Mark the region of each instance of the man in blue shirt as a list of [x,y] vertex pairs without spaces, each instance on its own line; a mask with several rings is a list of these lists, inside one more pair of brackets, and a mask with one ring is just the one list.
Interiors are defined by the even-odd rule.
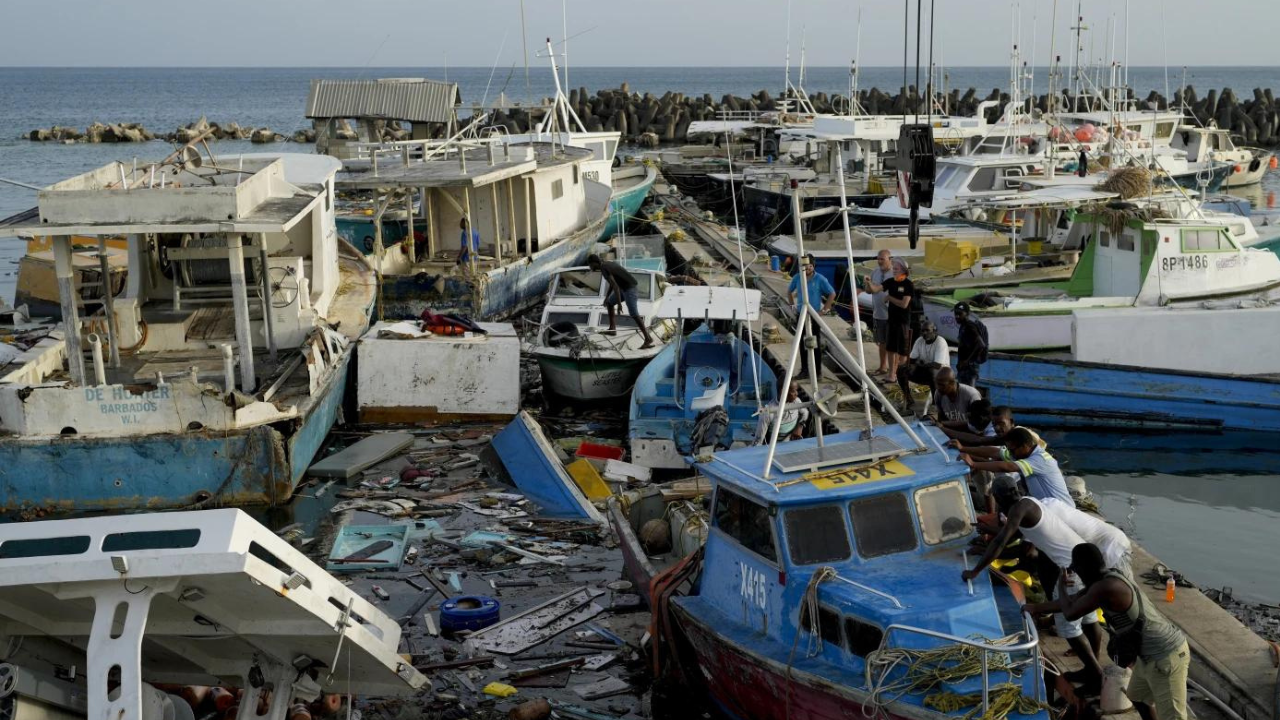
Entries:
[[[480,247],[480,234],[478,230],[469,228],[469,222],[468,218],[464,216],[460,222],[460,251],[456,261],[458,265],[467,264],[471,262],[473,254],[477,255]],[[470,235],[471,242],[468,244],[468,235]]]
[[[836,299],[836,293],[830,282],[823,276],[817,273],[813,255],[807,255],[804,260],[802,270],[807,288],[809,305],[821,314],[829,313]],[[816,329],[806,333],[804,346],[801,353],[801,370],[803,375],[808,376],[809,356],[808,348],[812,347],[815,359],[815,376],[820,378],[822,374],[823,338],[821,331]],[[800,279],[802,275],[798,274],[793,277],[789,287],[789,297],[799,316],[802,320],[804,315],[801,306]]]
[[[1005,447],[963,446],[959,448],[962,458],[973,470],[1003,473],[1018,473],[1026,484],[1028,495],[1039,500],[1057,499],[1073,507],[1075,503],[1068,490],[1062,473],[1056,460],[1037,443],[1034,435],[1024,428],[1016,427],[1005,435]],[[973,458],[985,458],[980,461]]]

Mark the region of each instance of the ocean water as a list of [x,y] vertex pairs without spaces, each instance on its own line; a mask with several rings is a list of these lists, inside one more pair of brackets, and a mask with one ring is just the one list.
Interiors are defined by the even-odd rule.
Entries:
[[[513,100],[538,99],[553,93],[552,77],[545,68],[534,67],[527,90],[523,70],[492,72],[487,68],[312,68],[228,69],[0,68],[0,177],[40,186],[119,160],[160,158],[171,148],[161,141],[140,145],[67,145],[30,142],[19,138],[29,130],[58,124],[83,128],[93,122],[139,122],[156,132],[167,132],[207,115],[211,121],[270,127],[285,134],[308,125],[301,115],[311,78],[431,77],[459,82],[465,104],[494,98],[504,90]],[[1280,443],[1274,436],[1154,436],[1073,432],[1047,434],[1067,473],[1083,475],[1109,518],[1127,529],[1164,562],[1204,586],[1232,586],[1239,597],[1271,603],[1280,602],[1280,576],[1273,572],[1272,553],[1280,538]],[[776,95],[784,82],[782,68],[570,68],[570,84],[593,91],[629,83],[632,91],[743,96],[766,88]],[[1189,68],[1186,80],[1201,93],[1230,86],[1242,97],[1250,97],[1254,88],[1280,89],[1280,75],[1272,68]],[[977,88],[980,94],[1008,85],[1005,68],[956,68],[949,70],[948,87]],[[0,296],[11,301],[22,243],[0,237]],[[847,68],[811,68],[804,83],[810,92],[845,93],[849,81]],[[0,218],[34,206],[34,192],[0,183]],[[1271,173],[1262,186],[1237,191],[1265,213],[1280,193],[1280,173]],[[1166,88],[1164,68],[1133,68],[1129,79],[1139,94]],[[859,86],[895,89],[903,82],[899,68],[865,68]],[[263,150],[245,141],[212,142],[215,153],[230,155]],[[1170,71],[1169,87],[1180,85],[1181,70]]]

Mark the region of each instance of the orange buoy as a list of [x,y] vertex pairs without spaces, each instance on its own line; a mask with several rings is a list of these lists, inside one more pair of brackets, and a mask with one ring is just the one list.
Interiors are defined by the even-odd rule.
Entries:
[[235,704],[235,695],[227,689],[222,687],[212,687],[209,692],[209,697],[212,699],[215,709],[221,712]]
[[1269,166],[1271,170],[1277,170],[1280,165],[1280,160],[1277,156],[1273,155],[1270,159]]
[[1233,166],[1233,173],[1238,174],[1243,172],[1243,169],[1241,165],[1237,164]]
[[1268,208],[1274,208],[1276,203],[1275,200],[1275,191],[1269,191],[1267,198],[1267,204]]

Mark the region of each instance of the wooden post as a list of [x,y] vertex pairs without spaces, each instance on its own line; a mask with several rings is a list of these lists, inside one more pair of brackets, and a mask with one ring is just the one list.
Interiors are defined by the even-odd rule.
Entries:
[[531,185],[532,181],[530,177],[526,177],[523,184],[524,188],[525,212],[525,231],[526,239],[525,256],[532,255],[533,236],[532,229],[533,204]]
[[258,233],[259,251],[259,266],[261,290],[263,294],[262,310],[269,357],[273,363],[277,360],[277,347],[274,332],[273,306],[271,298],[272,290],[269,272],[267,243],[265,233]]
[[244,273],[244,256],[241,236],[236,232],[227,238],[228,255],[235,321],[235,331],[240,358],[241,376],[241,389],[247,393],[252,393],[256,387],[256,382],[246,280]]
[[72,259],[70,236],[60,235],[53,238],[56,277],[63,320],[63,325],[68,357],[68,368],[73,381],[77,386],[85,384],[85,371],[83,355],[80,344],[80,324],[78,316],[77,297],[74,285],[74,270]]
[[374,236],[375,270],[377,285],[377,312],[379,321],[384,320],[383,293],[383,267],[384,245],[382,223],[383,217],[391,199],[388,194],[380,200],[374,214]]
[[463,242],[468,249],[469,267],[473,274],[477,271],[477,266],[476,251],[473,244],[474,222],[474,218],[472,212],[469,188],[464,186],[463,190],[464,198],[464,217],[466,221],[465,233],[463,237]]
[[98,254],[106,321],[110,362],[113,368],[119,368],[121,363],[119,349],[118,321],[114,311],[114,301],[110,270],[105,237],[99,237],[98,244]]
[[426,213],[427,231],[427,260],[435,259],[436,253],[439,249],[436,234],[436,227],[433,202],[434,200],[434,192],[432,189],[423,187],[424,205],[424,212]]
[[405,250],[407,254],[411,265],[416,261],[416,240],[414,234],[413,192],[411,188],[406,190],[405,204],[407,233],[405,240]]
[[519,256],[516,226],[516,221],[514,199],[513,180],[509,177],[506,182],[506,190],[508,210],[508,237],[513,258]]
[[[503,255],[502,250],[502,242],[498,201],[497,183],[490,183],[490,194],[492,217],[492,221],[495,249],[495,254],[498,258],[500,263]],[[490,152],[492,152],[492,144],[490,144]]]

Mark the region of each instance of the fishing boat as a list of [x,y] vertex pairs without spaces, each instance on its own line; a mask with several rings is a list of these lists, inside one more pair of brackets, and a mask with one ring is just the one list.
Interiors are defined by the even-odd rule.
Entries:
[[1075,311],[1068,317],[1073,343],[1068,351],[1024,355],[993,354],[982,370],[982,384],[988,388],[993,403],[1014,405],[1025,422],[1046,426],[1090,427],[1217,432],[1224,430],[1280,432],[1280,341],[1274,333],[1259,331],[1280,324],[1280,309],[1264,304],[1219,300],[1192,305]]
[[[719,452],[697,464],[698,472],[712,484],[711,524],[702,553],[683,567],[693,583],[687,594],[666,593],[672,582],[664,574],[653,582],[655,623],[685,637],[711,700],[730,717],[759,720],[783,717],[844,718],[863,713],[915,720],[945,719],[958,709],[1018,699],[1009,717],[1049,718],[1043,698],[1044,681],[1034,620],[1020,613],[1021,587],[994,574],[963,583],[973,511],[966,486],[966,467],[940,445],[947,439],[934,427],[920,425],[883,427],[870,438],[858,432],[781,443]],[[932,668],[964,661],[972,668],[935,687],[912,684]]]
[[1082,209],[1073,220],[1089,230],[1080,258],[1067,282],[1041,282],[991,289],[973,288],[923,295],[924,312],[949,342],[958,342],[957,327],[952,317],[954,305],[966,301],[987,326],[991,351],[1038,351],[1071,348],[1073,310],[1136,308],[1143,312],[1157,312],[1164,307],[1186,307],[1212,300],[1238,304],[1267,303],[1280,296],[1280,258],[1267,250],[1243,247],[1232,228],[1250,223],[1249,219],[1233,215],[1209,214],[1170,218],[1130,202]]
[[1213,160],[1232,164],[1232,171],[1223,183],[1225,187],[1241,187],[1259,183],[1268,170],[1275,153],[1261,148],[1237,147],[1230,132],[1212,125],[1205,127],[1190,125],[1180,125],[1172,138],[1173,147],[1184,150],[1192,162],[1205,162]]
[[[417,317],[425,310],[465,314],[483,320],[505,319],[539,302],[556,270],[580,265],[600,237],[609,217],[610,187],[587,176],[582,165],[592,160],[592,151],[555,142],[503,143],[454,139],[447,141],[405,141],[364,146],[362,161],[348,160],[337,182],[338,189],[372,197],[375,208],[369,220],[374,239],[371,261],[380,274],[379,313],[384,317]],[[389,243],[383,233],[382,215],[399,206],[403,215],[413,215],[424,231],[420,248],[417,233]],[[464,218],[478,250],[464,255],[460,240]]]
[[[366,329],[374,297],[374,275],[361,254],[337,238],[334,223],[334,181],[341,164],[333,158],[311,155],[245,155],[229,167],[186,147],[173,162],[132,167],[117,162],[40,190],[36,211],[3,227],[17,235],[52,235],[62,315],[61,328],[17,328],[22,341],[0,372],[0,508],[81,511],[282,503],[288,500],[336,419],[346,385],[352,344]],[[101,308],[83,311],[71,286],[72,236],[128,238],[128,282],[121,293],[105,295]]]
[[777,378],[750,342],[739,335],[737,325],[759,320],[760,291],[739,288],[671,287],[664,295],[659,315],[680,322],[701,322],[693,332],[678,338],[666,347],[641,371],[632,390],[629,415],[629,443],[633,463],[655,469],[680,469],[688,466],[690,458],[707,448],[748,446],[757,442],[759,409],[777,400]]
[[615,319],[616,333],[610,334],[605,298],[609,288],[598,272],[586,267],[576,267],[556,272],[552,279],[538,332],[527,349],[538,361],[545,389],[560,398],[568,400],[599,400],[628,396],[640,371],[659,353],[676,330],[675,322],[658,317],[664,283],[661,274],[650,270],[630,270],[637,281],[638,309],[655,342],[652,347],[643,348],[644,336],[623,307]]

